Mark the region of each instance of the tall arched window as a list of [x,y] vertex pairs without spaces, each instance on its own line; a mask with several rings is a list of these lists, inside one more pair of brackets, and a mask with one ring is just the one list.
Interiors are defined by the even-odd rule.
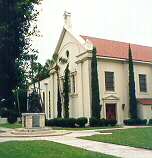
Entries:
[[66,57],[69,58],[69,51],[67,49],[66,53]]

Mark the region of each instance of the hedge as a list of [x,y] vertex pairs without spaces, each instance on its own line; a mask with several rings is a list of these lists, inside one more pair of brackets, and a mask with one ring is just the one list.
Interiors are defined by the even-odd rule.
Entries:
[[147,121],[146,119],[141,120],[143,119],[138,118],[136,119],[126,119],[122,122],[126,125],[130,125],[128,126],[137,125],[144,125],[148,122]]
[[81,127],[85,127],[85,124],[87,124],[88,120],[86,117],[79,117],[81,118],[77,118],[76,123]]

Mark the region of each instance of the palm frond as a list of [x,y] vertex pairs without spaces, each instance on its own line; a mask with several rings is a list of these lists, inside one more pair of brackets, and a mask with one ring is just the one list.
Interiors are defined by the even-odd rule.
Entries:
[[58,53],[54,53],[52,57],[52,61],[53,59],[55,63],[57,63],[59,56],[59,54]]
[[68,62],[68,59],[61,57],[60,56],[59,61],[60,63],[64,64]]

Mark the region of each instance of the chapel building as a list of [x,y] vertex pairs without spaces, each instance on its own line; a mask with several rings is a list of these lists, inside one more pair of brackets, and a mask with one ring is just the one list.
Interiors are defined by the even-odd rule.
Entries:
[[[70,77],[70,96],[69,113],[70,117],[78,118],[79,117],[84,117],[91,118],[91,68],[92,50],[95,45],[97,50],[98,72],[99,85],[100,97],[100,105],[102,105],[101,114],[101,118],[105,118],[109,119],[114,118],[118,120],[118,124],[122,124],[123,120],[130,117],[129,110],[129,70],[128,59],[129,47],[129,43],[115,41],[86,36],[79,35],[72,30],[71,18],[71,14],[65,11],[64,16],[65,22],[55,50],[59,55],[61,57],[67,58],[69,63]],[[137,100],[138,104],[138,117],[142,119],[146,119],[148,120],[152,118],[152,61],[151,63],[152,56],[151,47],[143,46],[134,44],[130,44],[131,48],[134,65],[134,72],[136,95]],[[45,108],[46,118],[48,119],[57,117],[57,94],[58,90],[57,81],[57,76],[56,72],[53,67],[50,71],[50,77],[41,81],[40,86],[42,98]],[[65,70],[66,64],[60,64],[61,68],[59,72],[61,83],[63,83],[64,72]],[[29,93],[32,92],[33,86],[32,84],[29,88]],[[38,87],[38,83],[36,83],[36,87]],[[63,84],[61,84],[61,88],[63,88]]]

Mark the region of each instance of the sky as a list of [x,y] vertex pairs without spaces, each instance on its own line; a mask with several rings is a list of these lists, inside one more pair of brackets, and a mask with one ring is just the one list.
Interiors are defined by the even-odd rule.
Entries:
[[38,30],[40,30],[42,37],[33,37],[33,47],[39,51],[38,58],[38,62],[44,64],[47,59],[51,59],[54,52],[64,24],[64,20],[63,15],[65,11],[70,12],[71,14],[72,27],[74,31],[78,33],[79,35],[83,35],[118,41],[136,44],[148,46],[152,46],[152,0],[43,0],[41,5],[35,7],[36,9],[41,10],[37,23],[38,27]]

